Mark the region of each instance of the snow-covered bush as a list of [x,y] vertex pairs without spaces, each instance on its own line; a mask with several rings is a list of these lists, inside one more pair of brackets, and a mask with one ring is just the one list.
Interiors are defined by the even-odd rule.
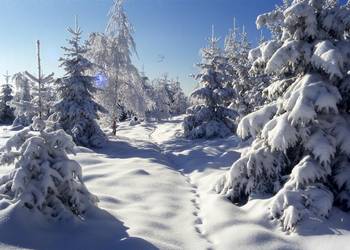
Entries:
[[0,178],[0,203],[11,203],[38,211],[46,216],[50,218],[65,219],[71,218],[73,215],[82,217],[89,207],[93,206],[98,202],[97,198],[88,191],[82,180],[82,170],[80,165],[75,161],[68,158],[67,153],[74,153],[74,144],[71,137],[62,130],[50,132],[45,131],[45,123],[40,119],[35,117],[31,126],[20,131],[7,141],[0,155],[0,164],[14,164],[14,168],[10,173],[5,175]]
[[16,93],[12,102],[11,101],[11,106],[15,108],[15,119],[12,126],[28,126],[30,125],[35,114],[35,109],[32,103],[31,88],[30,82],[27,78],[24,73],[18,73],[13,76],[14,84],[15,82]]
[[140,124],[141,123],[139,119],[137,117],[134,117],[130,120],[129,124],[130,126],[134,126]]
[[14,120],[15,118],[14,113],[14,108],[10,106],[10,102],[13,100],[11,84],[7,83],[1,86],[0,97],[0,124],[11,124]]
[[347,139],[350,135],[349,97],[350,43],[348,33],[350,26],[350,11],[348,7],[338,4],[334,1],[318,0],[295,0],[282,13],[282,17],[271,12],[257,18],[258,25],[281,26],[281,35],[278,39],[266,42],[250,55],[256,60],[252,68],[259,66],[269,73],[280,76],[268,89],[268,94],[277,99],[275,103],[269,105],[243,119],[238,127],[238,133],[243,137],[251,136],[256,137],[250,149],[243,153],[240,159],[234,163],[230,171],[217,182],[216,191],[228,196],[233,202],[244,203],[254,194],[265,193],[274,194],[270,206],[271,217],[280,221],[284,230],[295,231],[297,223],[306,216],[314,216],[327,217],[332,207],[336,205],[346,210],[350,210],[350,145]]
[[87,71],[91,69],[92,63],[84,57],[88,49],[80,45],[81,34],[83,34],[77,24],[75,30],[69,28],[69,32],[74,36],[68,43],[72,46],[68,48],[64,47],[65,57],[60,59],[62,63],[61,66],[66,71],[66,75],[56,81],[59,100],[55,105],[53,114],[50,116],[50,120],[54,121],[59,127],[65,130],[68,134],[72,136],[74,141],[79,145],[90,147],[99,147],[106,142],[107,138],[100,128],[96,121],[98,118],[98,111],[105,112],[103,107],[94,101],[92,94],[96,91],[94,84],[95,78],[86,74]]
[[225,107],[225,103],[233,99],[235,92],[229,85],[231,78],[231,68],[226,57],[222,56],[222,52],[217,45],[218,39],[213,35],[209,41],[210,43],[207,48],[202,49],[202,63],[198,64],[198,65],[201,70],[195,77],[199,82],[201,86],[192,92],[190,97],[194,105],[187,110],[188,115],[184,120],[183,126],[185,136],[191,138],[203,138],[224,137],[233,133],[235,129],[234,120],[238,115],[234,110]]

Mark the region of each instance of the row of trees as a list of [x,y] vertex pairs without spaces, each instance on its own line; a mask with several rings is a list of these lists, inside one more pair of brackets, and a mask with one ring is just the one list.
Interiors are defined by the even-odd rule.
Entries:
[[[207,47],[201,50],[202,62],[197,65],[201,71],[193,77],[199,82],[199,87],[191,93],[191,102],[193,105],[187,111],[188,115],[185,119],[184,124],[184,131],[186,137],[193,138],[205,138],[224,137],[235,132],[237,123],[246,115],[258,108],[266,102],[266,97],[262,94],[271,77],[260,71],[251,70],[252,66],[251,56],[249,52],[251,48],[244,26],[241,32],[238,31],[234,21],[234,27],[229,32],[225,40],[223,50],[219,45],[219,39],[215,37],[214,28]],[[260,43],[264,42],[262,37]]]

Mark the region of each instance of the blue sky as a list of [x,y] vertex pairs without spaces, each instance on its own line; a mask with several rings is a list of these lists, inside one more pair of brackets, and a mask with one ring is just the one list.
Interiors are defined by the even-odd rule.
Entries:
[[[188,94],[195,85],[195,81],[188,76],[196,71],[195,63],[199,61],[199,49],[206,45],[206,38],[210,35],[212,23],[214,24],[217,35],[222,40],[234,21],[232,17],[236,17],[238,26],[245,25],[251,41],[256,44],[259,34],[255,27],[255,19],[258,14],[271,10],[281,0],[126,0],[125,8],[131,22],[135,28],[135,39],[139,57],[134,59],[135,64],[141,69],[143,65],[147,75],[151,78],[167,73],[172,77],[179,77],[183,87]],[[43,68],[46,73],[55,72],[57,77],[62,74],[62,70],[58,68],[58,59],[62,54],[61,46],[66,44],[65,39],[69,38],[66,30],[67,26],[74,24],[74,16],[78,14],[80,25],[84,31],[85,37],[92,31],[103,31],[107,20],[107,13],[113,0],[0,0],[1,13],[0,18],[0,73],[5,73],[7,69],[11,73],[27,70],[32,72],[36,71],[35,41],[40,38],[42,45]]]

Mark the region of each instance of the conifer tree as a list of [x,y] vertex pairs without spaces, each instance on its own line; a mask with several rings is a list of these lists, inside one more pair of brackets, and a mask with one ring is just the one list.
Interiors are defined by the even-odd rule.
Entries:
[[15,119],[13,122],[13,126],[28,126],[30,125],[35,114],[35,108],[33,105],[32,101],[31,88],[31,84],[28,79],[25,75],[25,73],[16,73],[12,78],[15,84],[16,89],[16,93],[12,102],[11,101],[11,106],[15,108]]
[[268,80],[269,79],[266,75],[259,72],[259,74],[250,70],[253,62],[250,60],[250,56],[251,45],[249,41],[247,33],[243,25],[241,33],[236,26],[235,18],[234,20],[234,26],[225,39],[225,57],[227,57],[229,63],[232,68],[232,79],[230,86],[235,90],[236,94],[234,99],[230,101],[229,108],[236,110],[239,114],[239,120],[249,113],[253,111],[258,107],[265,103],[266,98],[263,96],[264,90],[267,86]]
[[94,101],[93,95],[96,91],[94,84],[95,78],[86,74],[92,68],[92,64],[85,56],[88,49],[80,44],[82,32],[76,21],[76,26],[74,30],[70,28],[68,30],[72,37],[68,42],[71,47],[61,47],[65,52],[65,56],[60,59],[61,65],[64,69],[66,73],[64,77],[60,78],[56,81],[59,100],[54,107],[54,112],[49,119],[54,121],[70,135],[72,136],[74,141],[79,145],[94,147],[102,146],[106,139],[106,137],[95,120],[99,119],[98,112],[105,112],[105,109]]
[[32,125],[22,130],[9,139],[0,153],[0,165],[14,165],[14,169],[9,174],[5,174],[0,180],[0,200],[5,200],[18,207],[23,207],[40,213],[50,218],[61,219],[69,219],[75,216],[84,217],[86,211],[97,203],[98,199],[88,191],[83,181],[81,166],[75,161],[68,158],[67,153],[74,153],[74,144],[71,137],[62,130],[58,130],[50,132],[46,130],[46,124],[39,117],[34,117]]
[[226,57],[222,56],[222,52],[217,45],[218,41],[214,34],[214,29],[213,27],[212,36],[209,40],[209,47],[202,49],[202,63],[198,64],[201,72],[194,77],[199,81],[201,86],[192,92],[191,97],[192,100],[195,104],[186,111],[188,115],[185,119],[183,124],[185,136],[191,138],[205,138],[224,137],[233,133],[235,129],[233,120],[238,116],[236,112],[225,107],[226,102],[234,97],[234,90],[228,86],[231,79],[231,68]]
[[9,75],[7,71],[7,74],[3,76],[5,77],[6,83],[1,86],[0,99],[0,124],[11,124],[15,118],[14,113],[14,108],[10,106],[10,102],[13,100],[12,89],[12,88],[9,82],[10,75]]
[[230,107],[235,110],[239,113],[241,117],[245,116],[250,110],[254,104],[249,98],[248,91],[251,90],[253,83],[252,78],[249,74],[249,70],[251,66],[248,58],[249,50],[252,48],[248,40],[248,35],[243,25],[242,31],[240,34],[240,39],[238,42],[238,46],[236,54],[237,54],[236,58],[229,57],[229,61],[231,65],[235,72],[237,78],[233,78],[233,87],[236,93],[236,97]]
[[54,73],[49,74],[51,75],[45,76],[42,71],[40,48],[40,42],[38,39],[37,44],[37,59],[38,73],[37,77],[33,75],[26,71],[25,73],[28,79],[32,80],[32,85],[33,87],[31,92],[32,96],[32,105],[35,109],[37,115],[42,119],[47,119],[50,112],[51,104],[49,101],[49,93],[51,93],[49,89],[50,85],[54,80],[53,77]]
[[171,101],[170,105],[171,115],[174,116],[185,114],[188,107],[188,100],[184,92],[178,79],[174,80],[170,80],[168,88],[168,93],[170,97]]
[[239,30],[236,25],[236,18],[234,18],[233,27],[229,32],[225,39],[224,44],[224,55],[227,59],[232,68],[232,74],[231,72],[232,81],[233,82],[229,83],[232,88],[234,88],[234,81],[239,78],[239,76],[236,68],[239,64],[240,58],[240,47],[241,47],[239,39]]

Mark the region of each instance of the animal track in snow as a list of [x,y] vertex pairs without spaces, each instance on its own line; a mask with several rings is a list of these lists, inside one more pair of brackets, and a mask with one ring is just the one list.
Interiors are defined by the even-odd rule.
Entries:
[[[199,235],[200,233],[201,238],[205,239],[208,243],[208,244],[213,245],[213,243],[208,238],[206,234],[203,230],[202,228],[203,226],[203,219],[200,214],[201,207],[200,204],[200,195],[198,192],[198,186],[194,184],[189,176],[182,173],[186,179],[186,181],[190,184],[191,188],[192,186],[191,193],[193,193],[194,198],[191,199],[191,201],[193,205],[196,210],[192,213],[195,217],[194,222],[194,226],[195,230]],[[209,250],[213,250],[212,246],[206,249]]]

